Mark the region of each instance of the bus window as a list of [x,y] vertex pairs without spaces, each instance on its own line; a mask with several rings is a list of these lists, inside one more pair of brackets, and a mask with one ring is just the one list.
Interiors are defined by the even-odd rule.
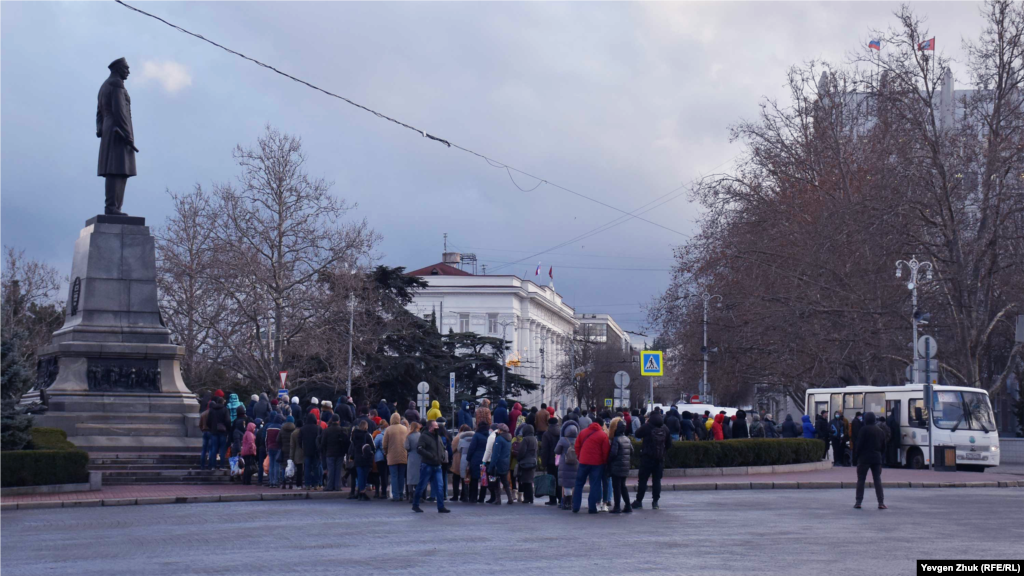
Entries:
[[856,411],[863,411],[864,405],[864,393],[850,393],[848,394],[844,394],[844,405],[843,403],[844,416],[847,416],[848,420],[851,420]]
[[836,393],[830,395],[830,404],[829,419],[835,416],[836,412],[841,410],[842,404],[842,394]]
[[864,395],[864,410],[865,414],[870,412],[875,414],[877,418],[885,418],[884,409],[884,393],[878,392],[880,393],[868,393]]
[[918,427],[923,428],[927,426],[928,418],[928,412],[923,399],[910,399],[908,403],[908,424],[913,427]]
[[826,413],[826,420],[830,420],[829,416],[827,415],[829,407],[829,402],[825,401],[817,401],[814,405],[814,413],[812,416],[812,418],[817,416],[824,412]]
[[900,418],[900,400],[886,400],[886,413],[887,417],[895,412],[897,418]]

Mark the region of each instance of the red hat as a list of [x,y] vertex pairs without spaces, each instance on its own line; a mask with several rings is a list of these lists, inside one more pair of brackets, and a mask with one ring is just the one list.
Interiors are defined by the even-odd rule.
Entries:
[[555,410],[554,408],[549,406],[547,409],[547,411],[551,417],[555,415]]
[[224,392],[220,389],[219,389],[215,391],[213,395],[216,397],[218,397],[222,398],[225,396]]
[[279,403],[277,398],[273,398],[270,403],[272,406],[276,406]]

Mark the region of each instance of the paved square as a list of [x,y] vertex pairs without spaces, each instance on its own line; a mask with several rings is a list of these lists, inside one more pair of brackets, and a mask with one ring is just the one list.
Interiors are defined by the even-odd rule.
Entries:
[[889,511],[878,511],[869,492],[864,510],[852,510],[853,490],[666,492],[660,511],[643,510],[628,516],[573,514],[538,505],[488,506],[451,503],[451,515],[438,515],[432,506],[423,514],[413,514],[407,505],[381,502],[359,503],[342,500],[315,500],[68,509],[22,510],[2,514],[2,573],[7,576],[63,573],[81,575],[135,574],[161,575],[287,572],[405,574],[719,574],[731,576],[738,574],[915,574],[913,560],[927,558],[1002,559],[1019,556],[1024,535],[1024,489],[905,489],[888,491]]

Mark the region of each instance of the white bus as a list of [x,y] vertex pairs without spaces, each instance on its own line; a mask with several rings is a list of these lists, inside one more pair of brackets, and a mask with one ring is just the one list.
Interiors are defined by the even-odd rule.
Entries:
[[933,456],[929,451],[929,435],[933,449],[938,445],[955,446],[957,466],[982,471],[987,467],[998,466],[1000,461],[999,442],[994,415],[987,392],[977,388],[950,386],[933,386],[933,413],[930,419],[924,397],[924,384],[913,384],[890,387],[860,386],[813,389],[807,390],[805,412],[812,418],[826,410],[830,421],[836,411],[842,411],[846,419],[851,421],[857,412],[873,412],[878,417],[885,417],[895,410],[899,417],[900,431],[900,463],[912,468],[923,468],[931,464]]

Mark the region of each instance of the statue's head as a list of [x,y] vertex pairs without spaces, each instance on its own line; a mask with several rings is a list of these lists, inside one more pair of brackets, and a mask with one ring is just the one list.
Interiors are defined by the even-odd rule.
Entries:
[[108,64],[109,69],[123,80],[127,79],[130,73],[129,66],[125,58],[122,57]]

